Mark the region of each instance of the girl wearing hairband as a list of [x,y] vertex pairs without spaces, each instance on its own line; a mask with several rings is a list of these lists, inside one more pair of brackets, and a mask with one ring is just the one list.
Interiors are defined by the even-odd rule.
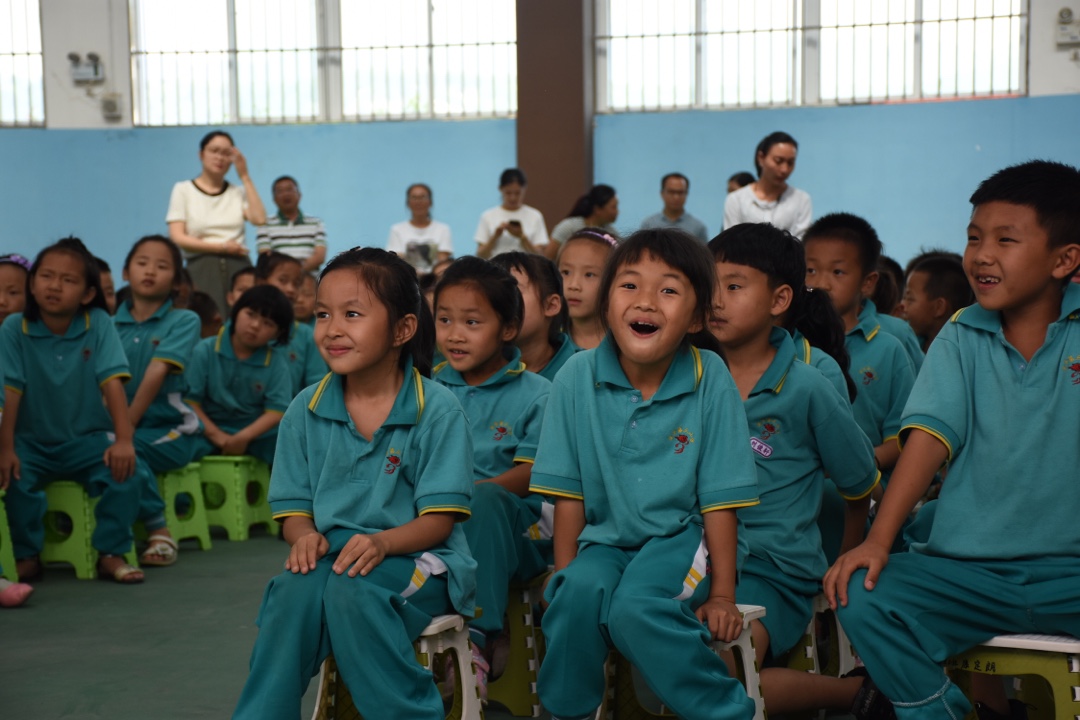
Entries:
[[576,232],[561,246],[556,262],[563,280],[563,288],[570,317],[569,332],[572,341],[580,349],[592,349],[599,345],[605,334],[600,315],[598,290],[603,269],[610,254],[617,243],[616,239],[602,229],[589,227]]
[[27,280],[31,265],[28,259],[18,254],[0,255],[0,324],[10,315],[22,312],[25,306]]

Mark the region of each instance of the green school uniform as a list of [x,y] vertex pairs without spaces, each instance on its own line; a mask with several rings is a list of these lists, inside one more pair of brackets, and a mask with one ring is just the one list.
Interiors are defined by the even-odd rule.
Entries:
[[797,329],[792,334],[797,356],[806,364],[815,368],[824,375],[829,382],[834,386],[843,398],[849,398],[849,393],[843,370],[832,356],[820,349],[812,346],[809,342]]
[[852,408],[856,421],[875,447],[896,438],[900,429],[901,413],[915,380],[915,371],[909,356],[896,338],[882,331],[876,316],[863,313],[857,325],[846,334],[846,344],[851,360],[849,373],[859,391]]
[[555,374],[560,370],[567,360],[580,350],[573,342],[567,333],[560,333],[561,342],[553,357],[549,361],[545,367],[538,371],[539,375],[550,381],[554,380]]
[[889,334],[899,340],[912,363],[916,375],[920,372],[924,358],[921,342],[907,322],[891,315],[880,313],[872,300],[865,300],[864,305],[859,315],[860,322],[865,316],[868,322],[875,322],[880,325],[882,332]]
[[274,346],[277,351],[284,356],[288,364],[293,397],[304,388],[319,382],[329,370],[314,341],[313,330],[310,325],[294,321],[293,327],[286,343]]

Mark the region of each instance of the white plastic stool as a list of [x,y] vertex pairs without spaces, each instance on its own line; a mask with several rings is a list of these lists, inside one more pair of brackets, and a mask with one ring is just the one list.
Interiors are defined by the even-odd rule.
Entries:
[[[827,674],[837,677],[841,677],[849,673],[857,667],[857,655],[848,637],[839,622],[837,615],[830,607],[824,594],[819,594],[814,598],[813,614],[809,631],[813,637],[812,651],[813,655],[812,661],[815,668],[812,672]],[[822,614],[830,616],[830,653],[828,667],[822,666],[816,635],[815,626],[817,617]]]
[[[466,622],[461,615],[444,615],[433,618],[414,644],[418,661],[430,671],[436,656],[449,651],[453,653],[456,672],[456,686],[454,690],[454,702],[447,715],[447,720],[482,720],[483,716]],[[361,717],[355,706],[348,690],[342,682],[332,655],[322,664],[315,710],[311,720],[350,720]]]
[[766,616],[765,607],[748,605],[737,605],[743,616],[743,630],[735,640],[729,643],[714,641],[712,644],[715,651],[731,650],[735,655],[737,665],[741,666],[744,684],[748,696],[755,704],[754,720],[766,720],[765,707],[760,685],[759,670],[750,627],[751,621]]

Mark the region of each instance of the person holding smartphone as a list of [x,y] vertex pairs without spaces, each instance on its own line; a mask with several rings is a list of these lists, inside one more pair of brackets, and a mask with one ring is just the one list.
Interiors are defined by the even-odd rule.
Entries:
[[490,258],[509,251],[522,251],[542,254],[549,240],[543,216],[538,210],[524,204],[527,181],[525,175],[520,169],[512,168],[503,171],[500,177],[499,188],[503,201],[501,205],[485,211],[481,216],[475,236],[478,247],[476,254],[482,258]]

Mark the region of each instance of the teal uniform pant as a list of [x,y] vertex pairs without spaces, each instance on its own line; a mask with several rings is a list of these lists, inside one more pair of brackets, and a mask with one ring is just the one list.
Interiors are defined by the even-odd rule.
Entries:
[[[538,519],[526,500],[493,483],[478,483],[474,488],[471,503],[471,516],[462,526],[471,551],[477,562],[477,604],[483,611],[481,616],[470,622],[470,627],[485,636],[502,630],[508,599],[509,584],[514,579],[527,580],[545,571],[548,565],[537,543],[528,537],[529,529]],[[473,638],[483,645],[483,638]]]
[[892,555],[875,588],[868,592],[863,587],[865,571],[859,571],[850,578],[848,606],[839,610],[839,619],[873,679],[894,704],[898,718],[962,718],[970,711],[970,704],[961,691],[947,679],[942,666],[946,659],[1000,634],[1015,633],[1067,634],[1080,637],[1080,571],[1074,558],[1052,558],[995,562],[959,560],[908,552]]
[[445,575],[432,575],[409,598],[403,597],[417,568],[413,557],[386,557],[369,575],[352,578],[331,571],[336,555],[326,555],[306,576],[286,571],[272,579],[267,587],[257,623],[260,629],[250,660],[250,673],[233,716],[234,720],[279,718],[293,720],[299,717],[302,695],[331,650],[358,710],[367,718],[408,718],[442,720],[444,714],[441,697],[430,673],[417,662],[412,643],[435,616],[452,612]]
[[44,519],[46,504],[43,489],[47,483],[56,480],[70,480],[83,485],[90,496],[100,498],[95,510],[96,525],[92,538],[92,546],[102,554],[122,555],[131,549],[133,539],[132,526],[136,518],[139,500],[146,484],[154,482],[154,476],[144,461],[137,458],[135,474],[123,482],[116,482],[103,460],[105,451],[112,445],[107,432],[97,432],[57,445],[42,445],[24,437],[16,436],[16,452],[21,463],[21,479],[12,481],[5,499],[8,509],[14,554],[19,559],[39,554],[44,544]]
[[539,674],[539,695],[544,706],[557,718],[589,718],[602,701],[604,689],[604,662],[612,645],[637,667],[660,700],[678,716],[687,719],[747,720],[754,715],[754,706],[740,683],[728,676],[725,664],[710,648],[711,635],[690,609],[690,589],[683,585],[703,537],[702,529],[693,524],[674,536],[653,539],[639,549],[631,550],[595,544],[584,548],[568,567],[553,576],[546,593],[550,604],[542,626],[547,640],[547,655]]
[[756,605],[766,607],[766,614],[760,621],[769,633],[769,645],[767,659],[778,658],[792,648],[803,636],[813,614],[813,600],[821,590],[820,582],[796,577],[786,574],[772,562],[750,555],[742,568],[736,592],[736,599],[739,604]]
[[[194,460],[196,449],[195,436],[180,434],[174,434],[172,428],[140,428],[135,429],[134,441],[137,456],[146,462],[150,469],[155,475],[184,467]],[[156,482],[150,482],[145,487],[139,503],[138,519],[142,521],[147,531],[151,532],[167,526],[164,515],[165,505]]]

